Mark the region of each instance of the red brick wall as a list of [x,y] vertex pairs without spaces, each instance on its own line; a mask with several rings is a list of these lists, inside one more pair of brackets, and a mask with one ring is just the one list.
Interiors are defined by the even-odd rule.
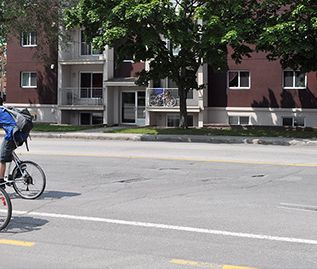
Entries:
[[[13,37],[9,39],[7,49],[8,53],[7,64],[7,103],[36,104],[57,104],[57,53],[56,46],[49,47],[45,42],[41,42],[41,37],[38,35],[39,46],[35,47],[22,47],[18,38]],[[20,79],[22,71],[35,71],[38,77],[37,88],[33,89],[22,88]],[[54,64],[54,69],[50,69],[52,64]]]
[[262,107],[295,108],[317,108],[317,73],[309,73],[307,79],[308,82],[307,89],[283,89],[283,70],[278,61],[270,62],[266,59],[264,53],[254,53],[251,58],[245,59],[242,63],[237,65],[230,57],[228,60],[228,66],[229,70],[247,70],[250,72],[251,80],[251,89],[227,89],[227,76],[226,72],[221,73],[213,72],[211,68],[209,68],[208,86],[209,94],[208,99],[210,107]]
[[142,71],[144,68],[144,63],[136,63],[128,62],[124,62],[115,67],[115,72],[114,77],[118,78],[131,77],[135,77],[137,76],[136,73]]

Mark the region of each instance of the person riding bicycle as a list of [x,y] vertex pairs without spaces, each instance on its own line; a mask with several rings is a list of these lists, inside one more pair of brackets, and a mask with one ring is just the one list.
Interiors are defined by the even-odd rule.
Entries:
[[[3,106],[3,100],[0,96],[0,127],[5,131],[5,135],[0,149],[0,184],[5,182],[4,177],[6,169],[6,162],[11,162],[12,160],[12,153],[17,147],[14,137],[24,135],[21,133],[17,134],[14,130],[16,126],[16,123],[13,117]],[[1,185],[1,187],[5,188],[4,184]]]

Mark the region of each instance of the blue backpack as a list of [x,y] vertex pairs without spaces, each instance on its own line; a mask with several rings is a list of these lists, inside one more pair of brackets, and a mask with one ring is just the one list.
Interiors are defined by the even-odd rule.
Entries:
[[13,118],[16,124],[15,128],[13,130],[13,139],[17,147],[22,145],[24,142],[28,151],[29,150],[27,142],[27,137],[28,139],[31,129],[32,131],[33,125],[33,118],[27,108],[21,109],[19,109],[11,107],[10,108],[6,107],[5,108],[5,109]]

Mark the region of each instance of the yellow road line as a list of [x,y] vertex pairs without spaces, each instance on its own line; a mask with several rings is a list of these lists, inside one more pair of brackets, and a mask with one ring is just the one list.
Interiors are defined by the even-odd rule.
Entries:
[[258,269],[256,268],[249,267],[241,266],[227,265],[223,265],[222,269]]
[[178,265],[183,265],[188,266],[201,268],[218,269],[256,269],[258,268],[241,266],[231,265],[225,265],[213,264],[204,262],[200,262],[188,260],[177,259],[173,259],[169,261],[171,262],[170,263]]
[[317,167],[317,163],[285,163],[269,162],[255,161],[247,160],[243,161],[237,160],[233,160],[211,159],[193,158],[179,157],[166,157],[144,156],[123,155],[107,154],[102,153],[98,154],[97,153],[93,154],[83,154],[61,153],[38,153],[31,152],[29,153],[23,153],[23,155],[45,155],[54,156],[77,157],[93,157],[114,158],[137,159],[153,159],[157,160],[176,161],[190,161],[210,163],[219,163],[240,164],[244,164],[263,165],[280,166],[303,167]]
[[11,245],[25,247],[31,247],[35,245],[35,243],[33,242],[22,241],[16,240],[12,240],[0,239],[0,244],[7,245]]

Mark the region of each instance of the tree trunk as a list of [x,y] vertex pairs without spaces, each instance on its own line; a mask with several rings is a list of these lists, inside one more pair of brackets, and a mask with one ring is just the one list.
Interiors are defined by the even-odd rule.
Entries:
[[180,101],[180,118],[179,127],[184,128],[188,128],[187,115],[187,106],[186,102],[187,98],[187,93],[186,89],[178,87],[178,93]]

